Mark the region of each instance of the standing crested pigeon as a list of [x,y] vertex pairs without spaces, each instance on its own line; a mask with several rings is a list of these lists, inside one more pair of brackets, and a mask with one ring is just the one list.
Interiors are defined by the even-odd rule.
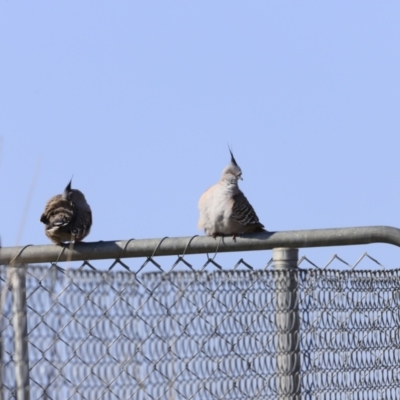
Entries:
[[207,190],[201,197],[198,204],[200,215],[198,226],[199,229],[203,229],[206,234],[213,237],[225,235],[232,235],[234,239],[238,234],[265,231],[263,226],[260,222],[253,208],[243,193],[238,186],[238,180],[242,178],[242,172],[235,159],[230,149],[231,161],[229,165],[223,170],[221,180],[216,184]]
[[91,209],[82,192],[76,189],[71,189],[71,180],[62,194],[54,196],[46,204],[45,209],[40,219],[40,221],[46,225],[45,232],[48,238],[55,243],[60,245],[64,242],[68,241],[77,243],[81,241],[89,234],[92,223],[92,216]]

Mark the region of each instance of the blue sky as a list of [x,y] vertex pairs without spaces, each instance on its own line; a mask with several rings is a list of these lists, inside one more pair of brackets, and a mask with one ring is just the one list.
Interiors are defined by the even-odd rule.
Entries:
[[[197,235],[197,201],[203,191],[216,182],[229,160],[228,143],[232,146],[237,161],[244,173],[241,187],[267,229],[272,231],[374,225],[400,226],[399,156],[400,132],[400,3],[393,1],[302,1],[232,1],[110,2],[88,1],[0,2],[0,134],[2,141],[0,164],[0,232],[3,246],[16,246],[23,212],[36,168],[40,164],[19,245],[48,243],[39,219],[48,198],[62,191],[73,174],[73,187],[83,190],[93,210],[94,222],[88,241]],[[353,262],[366,250],[387,266],[398,266],[399,250],[388,244],[300,251],[323,262],[336,252]],[[256,261],[269,258],[262,252],[247,256]]]

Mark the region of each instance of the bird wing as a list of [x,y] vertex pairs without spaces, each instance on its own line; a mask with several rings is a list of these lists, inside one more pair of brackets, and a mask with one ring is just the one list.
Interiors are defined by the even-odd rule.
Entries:
[[67,214],[63,208],[52,217],[47,225],[47,228],[50,229],[56,227],[65,227],[69,225],[72,219],[72,214],[71,216],[68,212]]
[[59,227],[65,226],[69,224],[73,217],[73,211],[68,201],[64,200],[61,195],[56,195],[49,200],[46,205],[43,213],[41,216],[40,221],[47,225],[47,228],[50,228],[58,226]]
[[231,218],[238,223],[245,226],[256,224],[261,228],[265,227],[259,222],[259,218],[251,205],[243,193],[244,192],[238,192],[233,198],[233,202]]
[[82,209],[76,206],[74,210],[75,212],[74,219],[71,225],[71,232],[79,241],[88,235],[92,224],[92,214],[90,209]]
[[41,222],[45,224],[48,224],[50,219],[50,217],[54,208],[54,205],[60,197],[62,196],[58,195],[53,197],[46,203],[45,209],[41,216],[40,221]]

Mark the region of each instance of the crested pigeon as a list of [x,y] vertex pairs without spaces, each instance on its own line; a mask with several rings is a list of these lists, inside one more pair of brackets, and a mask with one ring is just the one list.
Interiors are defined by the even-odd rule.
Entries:
[[238,186],[238,180],[242,178],[242,172],[233,155],[230,149],[231,162],[223,171],[220,181],[208,189],[201,197],[198,204],[200,215],[198,226],[199,229],[204,229],[205,234],[213,237],[227,235],[232,235],[234,240],[237,235],[245,233],[265,231],[263,224],[261,224],[253,208],[243,193]]
[[67,241],[76,243],[81,241],[89,234],[92,223],[92,216],[91,209],[82,192],[76,189],[71,189],[71,180],[62,194],[53,196],[47,203],[44,212],[39,220],[46,225],[45,229],[45,233],[51,241],[59,245]]

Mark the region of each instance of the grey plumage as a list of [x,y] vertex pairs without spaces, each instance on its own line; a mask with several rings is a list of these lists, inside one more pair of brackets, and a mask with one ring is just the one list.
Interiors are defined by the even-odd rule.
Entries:
[[92,223],[92,215],[90,207],[81,191],[71,188],[71,180],[63,193],[52,197],[47,203],[44,212],[39,220],[46,225],[45,230],[47,237],[56,244],[61,244],[68,241],[80,242],[89,234]]
[[237,180],[242,179],[242,172],[235,159],[231,151],[231,162],[223,171],[221,179],[219,182],[207,190],[201,197],[198,204],[200,213],[198,228],[204,230],[206,234],[214,237],[220,235],[232,235],[234,237],[240,234],[260,231],[264,231],[264,226],[259,221],[258,217],[253,208],[243,193],[239,188]]

